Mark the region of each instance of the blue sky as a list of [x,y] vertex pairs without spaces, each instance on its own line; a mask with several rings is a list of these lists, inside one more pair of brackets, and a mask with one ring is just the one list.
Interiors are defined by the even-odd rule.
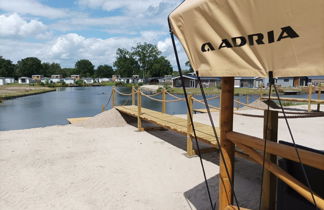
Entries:
[[[111,65],[115,59],[115,53],[117,48],[124,48],[128,49],[140,42],[147,42],[155,44],[170,61],[174,66],[174,60],[167,22],[167,16],[182,0],[78,0],[0,0],[0,55],[15,62],[23,58],[33,56],[40,58],[43,62],[58,62],[64,67],[73,67],[76,61],[80,59],[89,59],[97,66],[103,64],[107,64]],[[182,63],[186,61],[183,51],[181,52]]]

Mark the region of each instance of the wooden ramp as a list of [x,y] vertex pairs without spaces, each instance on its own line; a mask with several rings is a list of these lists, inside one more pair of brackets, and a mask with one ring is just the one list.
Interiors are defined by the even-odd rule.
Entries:
[[[159,112],[144,108],[141,108],[141,114],[140,118],[167,129],[172,130],[184,135],[187,135],[187,119]],[[197,122],[194,122],[194,124],[197,136],[197,139],[208,144],[214,146],[212,147],[217,147],[216,139],[214,135],[212,126]],[[116,109],[122,113],[135,117],[137,117],[138,113],[138,106],[115,106]],[[219,128],[216,128],[217,134],[220,134]],[[193,138],[193,134],[190,134]]]

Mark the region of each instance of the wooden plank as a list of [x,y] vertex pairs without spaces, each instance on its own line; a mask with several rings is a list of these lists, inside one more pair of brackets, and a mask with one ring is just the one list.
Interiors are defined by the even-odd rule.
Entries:
[[[267,160],[265,162],[265,168],[272,172],[275,175],[302,196],[310,202],[314,204],[312,196],[309,189],[303,184],[295,178],[285,171],[276,165],[271,162]],[[241,149],[258,163],[261,164],[263,163],[263,156],[262,156],[256,151],[252,148],[241,144],[237,144]],[[314,193],[314,197],[316,204],[319,209],[324,209],[324,201],[321,197]]]
[[224,208],[226,209],[223,210],[239,210],[237,209],[244,210],[250,210],[252,209],[242,208],[243,207],[238,208],[237,206],[230,205]]
[[233,192],[232,185],[234,181],[234,163],[235,145],[230,141],[226,138],[226,133],[231,132],[233,128],[233,110],[234,88],[234,77],[223,77],[221,83],[221,101],[220,124],[220,140],[221,150],[225,158],[220,158],[219,193],[219,209],[225,209],[228,205],[232,205],[233,201]]
[[79,118],[67,118],[67,121],[70,123],[68,124],[73,124],[84,121],[90,118],[91,117],[81,117]]
[[[236,144],[240,144],[248,146],[258,150],[263,150],[264,146],[264,140],[256,137],[243,134],[235,132],[230,132],[226,134],[226,135],[229,140]],[[280,144],[272,142],[267,142],[267,145],[266,152],[272,154],[285,158],[298,162],[299,162],[295,149],[293,147],[282,144]],[[324,170],[324,155],[323,155],[298,148],[299,153],[302,163],[322,170]]]
[[[188,133],[187,119],[155,111],[141,107],[141,112],[140,119],[145,120],[152,123],[164,128],[172,130],[184,135],[187,135]],[[208,144],[216,148],[216,140],[211,126],[198,122],[194,122],[196,130],[198,140]],[[138,106],[116,106],[115,108],[121,112],[134,117],[138,117]],[[194,138],[191,131],[190,136]],[[219,129],[216,127],[216,129],[219,134]]]

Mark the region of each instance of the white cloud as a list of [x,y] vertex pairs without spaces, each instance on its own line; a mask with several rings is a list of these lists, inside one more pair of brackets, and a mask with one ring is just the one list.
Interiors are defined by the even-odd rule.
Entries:
[[35,0],[0,0],[0,9],[5,10],[3,11],[15,12],[23,14],[29,14],[31,15],[44,17],[51,18],[61,18],[67,16],[67,10],[58,9],[50,7],[40,3]]
[[0,37],[25,37],[35,35],[33,36],[38,36],[42,37],[46,31],[47,27],[41,22],[37,20],[33,20],[27,21],[22,18],[22,17],[15,13],[7,16],[5,15],[0,15]]

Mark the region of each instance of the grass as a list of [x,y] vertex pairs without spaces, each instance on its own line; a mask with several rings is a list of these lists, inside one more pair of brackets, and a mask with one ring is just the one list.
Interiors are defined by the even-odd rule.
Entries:
[[37,94],[44,93],[52,91],[55,91],[55,88],[42,87],[38,86],[34,86],[15,84],[9,84],[11,85],[6,85],[0,86],[0,101],[5,99],[9,99],[14,98],[25,96]]

